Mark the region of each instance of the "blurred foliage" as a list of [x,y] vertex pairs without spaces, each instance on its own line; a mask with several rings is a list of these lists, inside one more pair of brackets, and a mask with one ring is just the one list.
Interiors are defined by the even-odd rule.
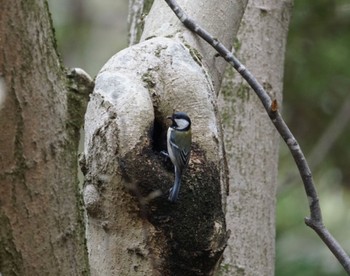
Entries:
[[[309,152],[338,112],[345,100],[350,97],[350,69],[349,65],[350,57],[350,4],[348,0],[330,0],[308,1],[296,0],[288,40],[285,71],[284,90],[284,101],[285,115],[289,125],[299,139],[301,145]],[[348,144],[350,136],[349,126],[342,134],[333,146],[331,151],[326,159],[332,165],[341,169],[343,180],[342,184],[350,186],[350,172],[349,168],[350,156],[350,148]]]
[[[307,156],[333,120],[346,99],[350,99],[350,68],[348,64],[350,60],[350,0],[322,0],[314,1],[296,0],[291,23],[287,48],[285,71],[283,112],[287,122],[298,140]],[[94,77],[106,61],[115,53],[127,46],[127,10],[128,0],[48,0],[52,14],[59,48],[66,66],[83,68]],[[300,178],[297,173],[295,165],[286,147],[282,145],[281,149],[277,217],[276,276],[309,276],[344,275],[343,269],[315,233],[303,223],[303,218],[309,214],[307,201]],[[313,170],[319,194],[325,224],[346,250],[350,252],[349,232],[350,228],[350,193],[350,172],[349,168],[350,158],[350,130],[348,126],[331,146],[330,150]]]
[[59,51],[61,53],[64,63],[68,67],[78,67],[82,68],[94,77],[109,58],[116,53],[127,46],[127,30],[128,0],[48,0],[48,1],[54,24]]
[[[307,159],[346,101],[350,100],[350,68],[348,64],[350,60],[350,2],[346,0],[324,0],[312,1],[296,0],[289,33],[285,65],[284,92],[284,116],[288,124],[301,145]],[[309,215],[308,203],[305,195],[300,177],[297,173],[295,165],[286,147],[283,144],[281,148],[279,178],[280,182],[277,210],[276,275],[292,276],[335,275],[345,275],[344,271],[335,258],[313,231],[304,224],[303,218]],[[349,168],[350,158],[350,140],[349,115],[337,119],[345,120],[346,128],[335,137],[334,142],[329,140],[330,150],[316,162],[312,169],[314,178],[319,194],[324,222],[331,232],[341,244],[346,251],[350,253],[350,211],[350,172]]]

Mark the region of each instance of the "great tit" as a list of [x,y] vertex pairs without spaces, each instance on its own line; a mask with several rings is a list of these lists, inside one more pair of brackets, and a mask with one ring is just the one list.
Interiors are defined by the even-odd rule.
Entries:
[[168,200],[172,202],[176,202],[177,201],[181,183],[181,177],[185,170],[188,164],[190,158],[191,146],[191,121],[187,114],[183,112],[175,112],[170,116],[166,118],[172,120],[172,123],[167,132],[167,148],[169,156],[174,166],[175,172],[175,179],[173,187],[170,189],[169,194]]

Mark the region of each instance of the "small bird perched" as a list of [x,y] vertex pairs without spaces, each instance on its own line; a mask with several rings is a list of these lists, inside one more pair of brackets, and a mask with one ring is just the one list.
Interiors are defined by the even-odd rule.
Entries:
[[170,189],[169,194],[168,200],[172,202],[176,202],[177,201],[181,183],[181,177],[185,170],[188,164],[190,158],[191,146],[191,121],[187,114],[183,112],[175,112],[170,116],[166,118],[172,120],[172,123],[167,132],[167,148],[169,156],[174,166],[175,170],[175,179],[173,187]]

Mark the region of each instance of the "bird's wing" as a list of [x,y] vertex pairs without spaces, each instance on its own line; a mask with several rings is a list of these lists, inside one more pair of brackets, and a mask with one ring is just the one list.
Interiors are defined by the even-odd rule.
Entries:
[[[178,167],[179,168],[185,168],[187,165],[189,161],[191,148],[191,138],[185,135],[191,135],[187,133],[177,133],[177,135],[171,135],[170,140],[170,145],[174,154]],[[181,147],[179,146],[177,145],[181,145]]]

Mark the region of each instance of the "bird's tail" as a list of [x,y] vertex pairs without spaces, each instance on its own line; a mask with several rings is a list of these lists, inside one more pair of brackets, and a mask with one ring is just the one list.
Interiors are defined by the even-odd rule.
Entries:
[[179,172],[176,168],[175,171],[175,179],[174,184],[172,188],[170,188],[168,200],[171,202],[176,202],[178,198],[179,190],[180,192],[181,180],[181,172]]

